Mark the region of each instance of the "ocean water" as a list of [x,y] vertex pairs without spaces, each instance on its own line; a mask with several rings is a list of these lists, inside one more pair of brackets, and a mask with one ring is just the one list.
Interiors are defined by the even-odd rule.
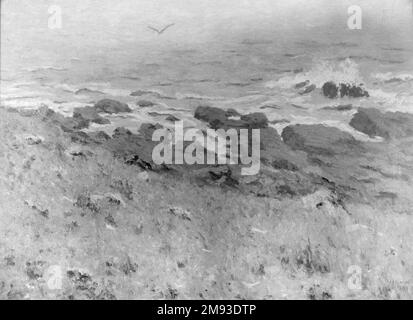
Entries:
[[[292,4],[281,13],[274,9],[265,16],[256,16],[261,4],[253,5],[248,1],[235,11],[228,7],[220,14],[219,1],[207,6],[204,2],[178,1],[182,8],[160,13],[145,1],[135,1],[133,5],[135,9],[142,5],[139,12],[133,13],[131,0],[121,1],[122,6],[114,6],[114,2],[78,1],[61,2],[64,25],[59,29],[48,29],[49,6],[57,1],[30,2],[7,0],[2,2],[1,25],[1,106],[17,108],[36,108],[45,105],[70,117],[74,108],[90,105],[103,98],[110,98],[128,103],[134,111],[130,114],[108,116],[112,123],[104,126],[94,125],[89,129],[110,131],[121,125],[136,132],[142,122],[151,122],[171,126],[164,114],[172,114],[183,120],[187,127],[202,127],[206,125],[193,118],[195,108],[200,105],[209,105],[225,109],[234,108],[241,113],[264,112],[278,131],[290,123],[323,123],[349,132],[359,139],[369,139],[364,135],[353,130],[348,124],[358,106],[413,113],[413,12],[410,1],[396,0],[391,12],[388,5],[382,10],[366,11],[363,30],[349,30],[346,24],[347,15],[344,2],[317,17],[317,9],[327,2],[315,1],[311,18],[301,13],[293,14],[301,3]],[[370,98],[354,99],[327,99],[321,95],[321,86],[328,81],[362,84],[370,94]],[[176,23],[161,36],[151,32],[146,25],[165,25],[171,21]],[[317,87],[310,94],[302,94],[294,85],[307,80]],[[328,107],[351,104],[355,109],[342,112],[324,109]],[[142,99],[154,102],[154,107],[142,108],[135,103]],[[130,96],[132,91],[141,91],[141,96]]]

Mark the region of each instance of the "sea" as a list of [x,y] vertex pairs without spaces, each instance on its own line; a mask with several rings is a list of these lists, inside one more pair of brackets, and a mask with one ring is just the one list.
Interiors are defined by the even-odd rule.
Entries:
[[[241,113],[262,112],[266,114],[272,126],[280,132],[289,124],[322,124],[339,128],[362,140],[373,140],[349,126],[349,122],[358,107],[373,107],[385,111],[413,112],[413,4],[407,0],[385,1],[358,1],[363,11],[362,29],[351,29],[348,25],[348,1],[300,1],[194,1],[190,0],[152,1],[97,1],[93,0],[47,1],[1,0],[1,107],[31,109],[46,106],[66,116],[71,116],[74,108],[92,105],[102,99],[113,99],[127,103],[133,109],[133,113],[106,115],[112,123],[108,125],[92,125],[88,130],[103,130],[109,132],[121,126],[136,132],[143,122],[159,123],[167,127],[174,125],[166,119],[169,113],[184,121],[185,127],[206,127],[203,123],[194,118],[194,111],[200,104],[226,109],[232,108]],[[328,81],[362,84],[371,97],[330,99],[323,96],[321,88]],[[306,95],[296,85],[305,81],[317,87]],[[159,28],[170,23],[174,24],[160,35],[147,26]],[[61,26],[49,24],[61,8]],[[152,107],[141,107],[136,104],[141,99],[155,103]],[[352,105],[344,111],[336,111],[335,106]],[[363,7],[368,2],[372,5]]]

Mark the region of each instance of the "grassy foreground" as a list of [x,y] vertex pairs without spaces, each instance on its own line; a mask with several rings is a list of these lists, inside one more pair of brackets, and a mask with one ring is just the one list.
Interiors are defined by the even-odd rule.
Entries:
[[318,299],[365,298],[396,299],[413,298],[413,201],[411,140],[375,148],[378,160],[372,152],[371,164],[380,163],[382,168],[389,168],[395,153],[404,165],[397,174],[373,170],[365,189],[380,196],[347,202],[345,208],[330,204],[330,190],[320,188],[314,193],[298,197],[289,196],[273,198],[244,194],[235,189],[212,185],[199,185],[176,173],[161,173],[141,171],[138,167],[125,164],[99,145],[83,145],[75,143],[61,128],[42,121],[38,118],[0,109],[0,299]]

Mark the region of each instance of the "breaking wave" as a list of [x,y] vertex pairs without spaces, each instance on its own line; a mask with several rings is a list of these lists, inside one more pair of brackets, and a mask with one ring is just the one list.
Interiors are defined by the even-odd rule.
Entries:
[[359,84],[364,82],[360,73],[358,64],[349,58],[337,64],[325,61],[317,62],[309,71],[292,75],[284,76],[277,80],[267,82],[265,87],[272,88],[277,88],[286,89],[294,87],[298,83],[309,81],[310,83],[315,85],[319,88],[321,88],[325,82],[332,81],[339,83]]

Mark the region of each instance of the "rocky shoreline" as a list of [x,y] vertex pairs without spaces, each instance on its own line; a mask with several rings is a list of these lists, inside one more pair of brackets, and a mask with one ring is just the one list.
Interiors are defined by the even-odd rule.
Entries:
[[[89,107],[75,109],[72,117],[65,117],[45,107],[30,113],[2,109],[1,182],[3,207],[1,231],[5,236],[0,252],[0,298],[114,299],[119,298],[191,298],[195,299],[298,298],[320,299],[365,297],[398,298],[412,297],[411,267],[413,263],[410,247],[412,230],[413,119],[411,115],[360,108],[349,123],[353,128],[371,137],[380,136],[383,142],[363,142],[338,129],[321,125],[288,125],[280,136],[263,113],[239,114],[234,110],[223,110],[208,106],[199,106],[193,116],[215,129],[261,129],[261,171],[256,176],[242,176],[238,165],[155,165],[152,160],[152,133],[161,125],[143,124],[137,133],[118,127],[111,136],[102,131],[83,132],[91,123],[106,124],[110,121],[101,115],[132,112],[128,105],[106,98]],[[353,290],[347,286],[348,267],[358,265],[363,272],[361,289]],[[62,284],[55,288],[50,283]]]
[[[365,189],[363,184],[355,186],[354,175],[364,174],[362,165],[350,168],[343,163],[363,162],[370,157],[376,156],[377,149],[384,149],[396,139],[411,139],[413,135],[413,115],[397,112],[383,113],[376,109],[359,108],[348,125],[372,138],[379,137],[387,140],[381,144],[358,141],[350,134],[333,127],[321,125],[287,125],[280,136],[275,129],[269,127],[269,122],[264,113],[254,113],[242,115],[233,109],[225,110],[208,106],[199,106],[194,113],[194,118],[207,123],[211,129],[249,129],[260,129],[261,172],[253,177],[246,178],[240,175],[240,165],[156,165],[152,159],[152,151],[156,144],[152,139],[153,131],[163,127],[159,124],[143,123],[136,134],[125,128],[116,128],[111,136],[102,131],[85,133],[82,129],[87,128],[90,123],[106,124],[110,121],[100,115],[105,113],[114,114],[132,112],[128,105],[114,100],[105,99],[98,102],[92,107],[76,108],[72,117],[64,117],[45,107],[33,113],[47,123],[53,123],[69,134],[73,142],[83,145],[98,145],[112,153],[114,157],[129,165],[135,165],[144,170],[159,172],[174,172],[196,180],[200,183],[214,184],[218,181],[236,187],[239,191],[267,197],[279,197],[280,189],[283,196],[285,192],[291,196],[311,194],[317,189],[313,187],[325,179],[324,175],[330,175],[329,181],[341,181],[343,189],[353,190],[349,196],[359,195]],[[330,170],[336,165],[336,173]],[[346,170],[340,170],[343,165]],[[329,188],[328,184],[323,186]]]

